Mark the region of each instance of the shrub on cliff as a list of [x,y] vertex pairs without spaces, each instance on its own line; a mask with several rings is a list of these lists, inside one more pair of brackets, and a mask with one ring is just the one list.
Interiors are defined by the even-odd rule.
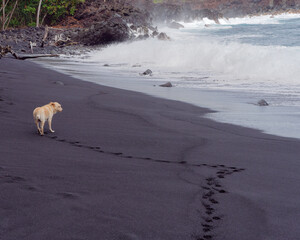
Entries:
[[[35,26],[39,22],[42,24],[47,24],[52,25],[57,23],[63,18],[70,15],[74,15],[78,4],[83,3],[84,0],[29,0],[13,0],[15,1],[2,0],[0,8],[1,9],[0,18],[0,22],[3,29],[8,27],[31,26]],[[40,16],[37,22],[37,15]],[[40,3],[40,11],[38,11],[39,7]]]

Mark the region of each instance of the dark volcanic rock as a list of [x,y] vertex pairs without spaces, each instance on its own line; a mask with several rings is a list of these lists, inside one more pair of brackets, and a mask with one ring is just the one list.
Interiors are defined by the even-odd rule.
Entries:
[[146,35],[140,35],[135,39],[140,40],[145,40],[149,38],[150,37],[149,34],[144,34]]
[[162,32],[156,37],[160,40],[170,40],[170,36],[169,38],[166,33]]
[[148,69],[144,72],[139,74],[142,76],[143,75],[147,75],[152,76],[152,71],[149,69]]
[[159,85],[161,87],[172,87],[174,86],[170,83],[172,82],[167,82],[167,83]]
[[123,1],[119,1],[105,0],[107,1],[99,0],[85,0],[85,2],[79,6],[76,12],[74,17],[86,27],[88,27],[95,23],[105,21],[117,14],[127,23],[130,23],[139,26],[145,26],[150,25],[151,21],[149,12],[146,10],[142,10],[138,8],[135,4],[130,4]]
[[155,37],[159,35],[158,31],[155,31],[152,33],[152,37]]
[[269,105],[266,100],[262,99],[258,101],[257,104],[257,105],[262,106],[268,106]]
[[78,35],[74,37],[74,40],[77,41],[86,45],[90,45],[109,44],[115,42],[121,42],[129,39],[130,37],[130,30],[125,21],[119,16],[115,16],[107,20],[97,23],[86,29],[82,29],[78,34]]
[[[116,42],[120,42],[128,40],[139,39],[146,39],[153,36],[153,31],[158,30],[151,26],[151,20],[150,15],[146,10],[142,10],[131,4],[123,2],[118,2],[110,0],[105,1],[101,0],[87,0],[79,6],[74,17],[68,17],[59,24],[67,28],[49,28],[48,37],[43,41],[45,32],[45,28],[29,28],[8,30],[0,32],[0,45],[5,46],[10,45],[15,52],[34,53],[49,53],[53,52],[58,53],[78,53],[82,44],[90,46],[95,45],[104,45]],[[33,47],[33,49],[30,48],[30,42]],[[131,29],[128,28],[131,24]]]
[[[45,33],[46,29],[43,27],[27,27],[29,28],[15,29],[11,29],[4,31],[0,31],[0,45],[4,46],[8,45],[12,47],[12,50],[18,54],[21,53],[47,54],[52,53],[50,54],[64,53],[65,47],[69,45],[73,45],[73,41],[69,38],[70,32],[75,33],[76,29],[69,30],[65,30],[60,28],[53,28],[49,29],[47,37],[44,42],[43,40]],[[32,44],[32,49],[30,48]],[[67,51],[72,52],[73,51]]]
[[183,28],[185,27],[181,24],[173,21],[174,22],[169,23],[168,26],[169,28],[178,29]]

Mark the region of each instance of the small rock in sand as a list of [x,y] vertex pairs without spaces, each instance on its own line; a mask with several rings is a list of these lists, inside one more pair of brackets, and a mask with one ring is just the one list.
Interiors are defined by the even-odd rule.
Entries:
[[170,38],[169,35],[168,37],[166,33],[162,32],[156,37],[160,40],[170,40]]
[[167,82],[167,83],[159,85],[161,87],[172,87],[174,86],[170,83],[172,82]]
[[141,67],[141,65],[139,64],[136,64],[132,65],[132,67]]
[[266,100],[262,99],[258,101],[257,104],[259,106],[268,106],[269,105]]
[[52,82],[55,84],[64,86],[65,84],[63,82],[59,81],[54,81],[56,82]]
[[142,76],[143,75],[147,75],[152,76],[152,71],[149,69],[148,69],[144,72],[139,74]]

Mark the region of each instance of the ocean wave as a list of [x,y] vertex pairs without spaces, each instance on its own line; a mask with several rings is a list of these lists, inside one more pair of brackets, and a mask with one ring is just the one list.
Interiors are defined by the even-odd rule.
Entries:
[[160,41],[152,39],[151,40],[120,44],[111,46],[99,51],[91,52],[88,61],[97,61],[103,63],[127,63],[129,66],[138,63],[144,66],[160,72],[171,72],[175,70],[183,73],[188,72],[209,72],[213,75],[225,77],[234,82],[237,79],[254,82],[257,81],[270,81],[282,83],[299,83],[300,69],[300,47],[258,46],[234,42],[228,43],[223,43],[209,38],[205,39],[187,37],[180,39],[178,38],[172,41]]
[[249,16],[233,18],[219,18],[217,22],[211,19],[205,18],[188,23],[183,22],[179,22],[186,28],[195,28],[211,26],[223,26],[230,25],[251,24],[251,25],[258,24],[281,24],[281,20],[300,18],[300,14],[292,13],[285,13],[281,14],[275,15],[268,14],[256,16]]

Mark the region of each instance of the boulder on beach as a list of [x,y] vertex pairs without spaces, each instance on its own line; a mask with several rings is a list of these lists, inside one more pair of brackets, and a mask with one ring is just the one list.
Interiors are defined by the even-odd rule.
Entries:
[[167,83],[159,85],[161,87],[172,87],[174,86],[170,83],[172,82],[167,82]]
[[152,71],[149,69],[148,69],[144,72],[139,74],[142,76],[144,75],[145,77],[147,75],[152,76]]
[[143,35],[140,35],[136,37],[136,40],[145,40],[149,38],[150,36],[147,34]]
[[166,33],[162,32],[160,33],[159,34],[157,37],[159,40],[170,40],[170,39],[169,35],[168,37]]
[[258,101],[257,104],[259,106],[268,106],[269,105],[266,100],[262,99]]
[[159,35],[158,31],[155,30],[155,32],[154,30],[151,36],[154,37],[158,36]]
[[131,25],[130,28],[130,35],[131,33],[130,39],[133,40],[143,40],[148,39],[148,38],[157,36],[159,33],[157,31],[157,27],[150,26],[141,26]]

